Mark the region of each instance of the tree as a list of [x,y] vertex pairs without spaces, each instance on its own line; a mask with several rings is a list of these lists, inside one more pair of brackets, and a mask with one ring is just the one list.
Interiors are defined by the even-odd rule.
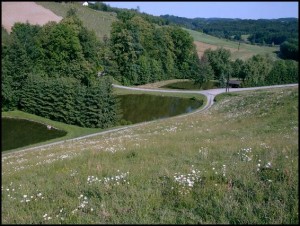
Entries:
[[290,39],[290,40],[283,42],[280,46],[280,55],[283,59],[287,59],[298,60],[299,55],[298,54],[298,50],[299,46],[298,39]]
[[206,55],[203,55],[200,61],[200,63],[199,74],[194,76],[194,82],[197,84],[201,85],[205,83],[211,81],[209,80],[213,80],[214,76],[214,72],[208,60]]
[[264,56],[260,55],[254,55],[253,57],[249,59],[245,62],[245,66],[243,67],[244,73],[243,78],[244,76],[244,82],[242,83],[244,87],[264,86],[266,83],[265,79],[270,72],[272,68],[273,63],[271,59],[268,55]]
[[230,55],[231,55],[230,51],[223,48],[219,48],[215,50],[213,50],[209,49],[204,52],[214,72],[214,79],[219,80],[223,80],[223,77],[229,73],[230,66],[228,66],[230,63]]

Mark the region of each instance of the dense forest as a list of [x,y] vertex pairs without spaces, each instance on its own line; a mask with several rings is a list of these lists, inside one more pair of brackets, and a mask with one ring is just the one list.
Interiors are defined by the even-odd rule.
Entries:
[[161,27],[156,27],[153,23],[149,23],[141,17],[127,11],[118,14],[118,21],[113,23],[112,27],[110,43],[111,59],[115,67],[110,67],[110,74],[117,80],[126,85],[136,85],[174,78],[190,78],[195,76],[199,70],[199,61],[193,41],[192,37],[185,31],[178,27],[173,26]]
[[[60,23],[50,22],[43,26],[20,23],[15,24],[9,37],[2,41],[2,81],[1,104],[2,110],[12,110],[17,109],[65,123],[77,125],[84,127],[91,127],[104,128],[112,126],[117,122],[118,118],[117,100],[112,94],[112,90],[111,81],[107,78],[98,78],[97,72],[101,66],[101,58],[100,54],[102,45],[97,39],[94,33],[86,29],[76,15],[74,10],[70,10],[67,17],[63,19]],[[4,37],[8,37],[7,33]]]

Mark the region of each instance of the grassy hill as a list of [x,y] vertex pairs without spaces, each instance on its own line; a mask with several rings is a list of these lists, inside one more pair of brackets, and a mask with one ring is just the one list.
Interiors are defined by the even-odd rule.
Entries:
[[199,32],[183,28],[185,30],[189,32],[196,42],[197,48],[197,49],[200,53],[197,54],[203,54],[204,50],[208,48],[216,49],[218,47],[222,47],[230,50],[232,54],[232,59],[234,60],[238,58],[245,60],[256,54],[270,54],[273,58],[277,58],[276,52],[280,50],[278,46],[274,47],[260,46],[241,43],[239,47],[239,42],[236,42],[230,41],[226,39],[222,39],[212,36]]
[[111,12],[107,12],[97,11],[92,9],[88,7],[83,6],[78,2],[72,3],[68,3],[46,2],[35,2],[38,4],[52,11],[56,14],[60,16],[65,17],[67,13],[68,10],[72,7],[76,9],[77,9],[77,13],[79,17],[83,22],[84,26],[85,26],[90,29],[95,31],[97,36],[101,39],[105,36],[110,37],[110,33],[111,27],[112,22],[116,20],[116,14]]
[[89,224],[124,223],[141,224],[145,223],[178,224],[295,224],[299,222],[298,207],[299,198],[298,181],[298,87],[232,93],[217,96],[215,105],[208,112],[171,118],[133,128],[57,145],[28,152],[22,152],[2,156],[2,223],[7,224],[11,223],[52,224]]

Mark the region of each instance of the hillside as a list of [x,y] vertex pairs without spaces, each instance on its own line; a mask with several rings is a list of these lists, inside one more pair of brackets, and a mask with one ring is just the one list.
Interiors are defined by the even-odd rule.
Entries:
[[274,58],[278,58],[277,55],[278,50],[279,52],[279,47],[277,46],[272,47],[252,45],[243,43],[238,44],[240,43],[233,41],[231,41],[226,39],[222,39],[200,32],[195,31],[188,29],[182,28],[185,30],[189,32],[194,39],[195,44],[197,48],[197,51],[200,58],[203,54],[205,50],[210,48],[214,50],[214,49],[222,47],[231,51],[232,55],[231,58],[234,60],[238,58],[245,60],[256,54],[268,54]]
[[107,133],[93,137],[26,152],[12,153],[2,157],[2,223],[7,224],[26,223],[39,224],[195,224],[295,224],[299,221],[298,210],[298,88],[281,88],[276,89],[227,94],[217,97],[215,105],[206,112],[167,119],[116,132]]
[[116,14],[112,12],[107,12],[97,11],[92,9],[88,7],[82,6],[79,2],[71,3],[67,3],[61,2],[63,3],[51,2],[37,2],[37,4],[43,6],[43,7],[52,11],[56,14],[60,16],[65,17],[67,13],[67,12],[71,7],[76,9],[78,17],[83,21],[83,25],[90,29],[90,30],[94,30],[97,36],[101,39],[105,36],[110,37],[110,33],[111,27],[112,22],[116,20]]

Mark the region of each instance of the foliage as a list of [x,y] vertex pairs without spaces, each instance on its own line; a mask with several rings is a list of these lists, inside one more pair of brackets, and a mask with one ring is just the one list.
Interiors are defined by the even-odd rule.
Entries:
[[287,59],[296,60],[298,61],[299,53],[298,55],[299,43],[298,39],[291,39],[284,42],[280,45],[280,55],[283,59]]
[[298,38],[298,18],[282,18],[269,20],[265,19],[252,20],[250,19],[237,19],[215,18],[197,18],[191,19],[187,18],[168,15],[160,16],[169,21],[170,24],[177,24],[193,30],[200,31],[220,38],[224,38],[232,40],[237,40],[241,41],[241,35],[249,35],[248,40],[252,43],[274,45],[279,45],[288,39],[293,38]]
[[16,23],[12,29],[11,38],[11,43],[3,47],[4,53],[2,57],[2,62],[4,66],[2,69],[2,86],[3,92],[1,98],[2,110],[7,110],[20,109],[30,113],[69,124],[78,125],[85,127],[92,127],[105,128],[113,125],[118,121],[117,112],[117,105],[111,89],[111,82],[108,78],[102,79],[97,78],[97,73],[99,69],[103,68],[105,61],[102,57],[106,55],[99,52],[103,49],[103,44],[100,43],[93,32],[86,29],[76,14],[76,10],[74,9],[68,12],[66,17],[60,23],[50,22],[42,27],[35,25]]
[[137,85],[172,78],[189,78],[199,72],[199,62],[193,41],[189,34],[178,27],[156,27],[142,18],[129,11],[124,11],[118,14],[119,21],[113,23],[112,28],[110,44],[112,56],[112,60],[117,67],[111,74],[115,79],[124,84],[128,85],[132,84]]
[[229,73],[229,68],[228,70],[230,59],[230,51],[223,48],[218,48],[217,50],[213,50],[209,49],[204,52],[204,54],[207,58],[207,59],[211,66],[214,73],[214,79],[218,80],[221,76],[221,75]]
[[295,83],[298,83],[298,62],[291,60],[272,60],[269,55],[256,55],[245,61],[238,59],[234,61],[229,61],[230,51],[222,49],[213,50],[207,49],[202,57],[200,66],[201,70],[199,74],[193,78],[195,83],[200,84],[207,82],[213,78],[219,81],[221,87],[225,87],[227,82],[230,77],[234,77],[242,80],[242,87],[248,87],[272,85]]

